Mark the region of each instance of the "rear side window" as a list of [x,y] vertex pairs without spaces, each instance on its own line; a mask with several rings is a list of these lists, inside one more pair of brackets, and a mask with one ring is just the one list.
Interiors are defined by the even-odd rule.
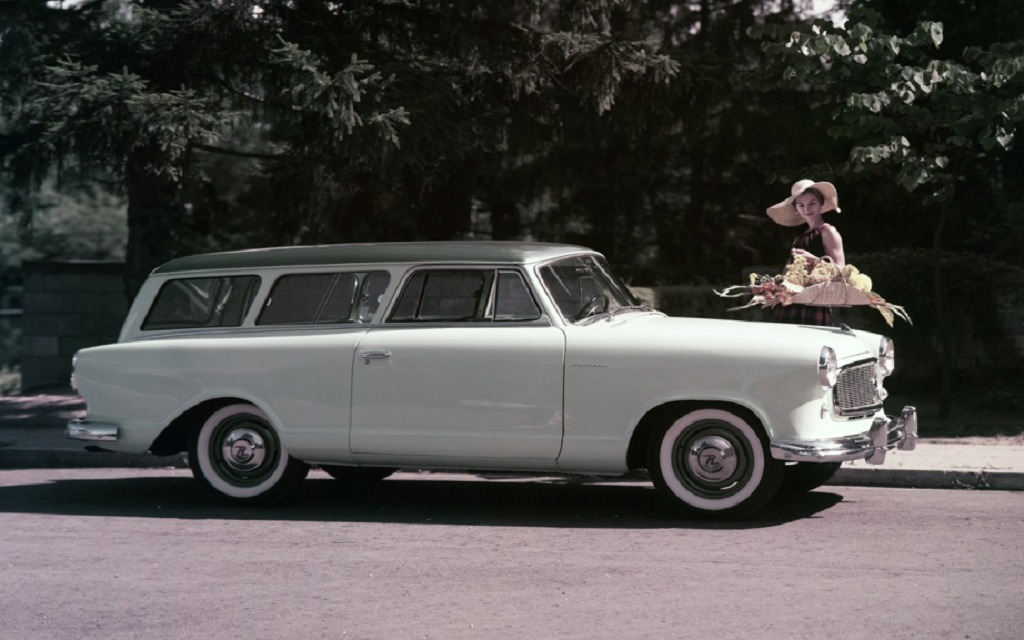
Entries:
[[257,321],[257,325],[334,324],[370,321],[379,306],[383,294],[391,278],[387,272],[355,273],[301,274],[283,276],[275,282]]
[[256,276],[233,276],[229,277],[193,278],[168,281],[162,286],[142,326],[142,330],[158,330],[209,327],[227,327],[240,326],[250,307],[260,284],[260,278]]

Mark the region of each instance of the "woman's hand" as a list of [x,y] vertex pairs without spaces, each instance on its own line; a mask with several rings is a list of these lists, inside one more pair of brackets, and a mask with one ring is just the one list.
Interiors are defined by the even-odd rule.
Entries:
[[790,251],[793,258],[800,257],[804,257],[810,264],[814,264],[818,259],[818,257],[803,249],[798,248],[794,248]]

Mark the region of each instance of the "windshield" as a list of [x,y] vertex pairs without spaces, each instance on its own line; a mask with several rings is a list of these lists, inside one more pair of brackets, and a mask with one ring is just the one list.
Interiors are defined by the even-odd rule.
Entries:
[[612,274],[606,261],[598,256],[577,256],[558,261],[541,268],[539,273],[544,284],[563,317],[570,322],[576,322],[592,316],[616,310],[625,307],[636,307],[640,304],[629,291],[627,287]]

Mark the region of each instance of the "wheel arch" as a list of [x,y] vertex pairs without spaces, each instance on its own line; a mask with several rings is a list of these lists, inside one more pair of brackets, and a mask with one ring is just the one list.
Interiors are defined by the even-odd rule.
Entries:
[[699,409],[722,409],[736,413],[759,429],[760,435],[766,439],[770,437],[764,421],[753,409],[739,402],[727,400],[709,400],[687,399],[668,401],[652,408],[643,415],[633,432],[627,450],[626,462],[629,470],[643,469],[647,468],[647,452],[656,429],[671,416],[689,412]]
[[173,419],[168,426],[163,429],[150,448],[150,452],[156,455],[171,455],[188,451],[191,436],[216,411],[231,404],[242,403],[258,406],[250,400],[238,397],[220,397],[204,400],[192,406]]

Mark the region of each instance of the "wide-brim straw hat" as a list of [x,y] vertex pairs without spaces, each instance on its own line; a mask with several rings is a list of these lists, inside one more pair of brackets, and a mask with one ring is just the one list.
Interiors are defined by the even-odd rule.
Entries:
[[825,199],[821,209],[822,214],[831,211],[840,212],[838,204],[837,190],[831,182],[816,182],[806,179],[794,183],[791,189],[791,196],[785,200],[768,208],[766,212],[769,217],[778,224],[785,226],[798,226],[805,223],[804,219],[798,214],[793,203],[796,198],[812,188],[816,189],[822,193]]

